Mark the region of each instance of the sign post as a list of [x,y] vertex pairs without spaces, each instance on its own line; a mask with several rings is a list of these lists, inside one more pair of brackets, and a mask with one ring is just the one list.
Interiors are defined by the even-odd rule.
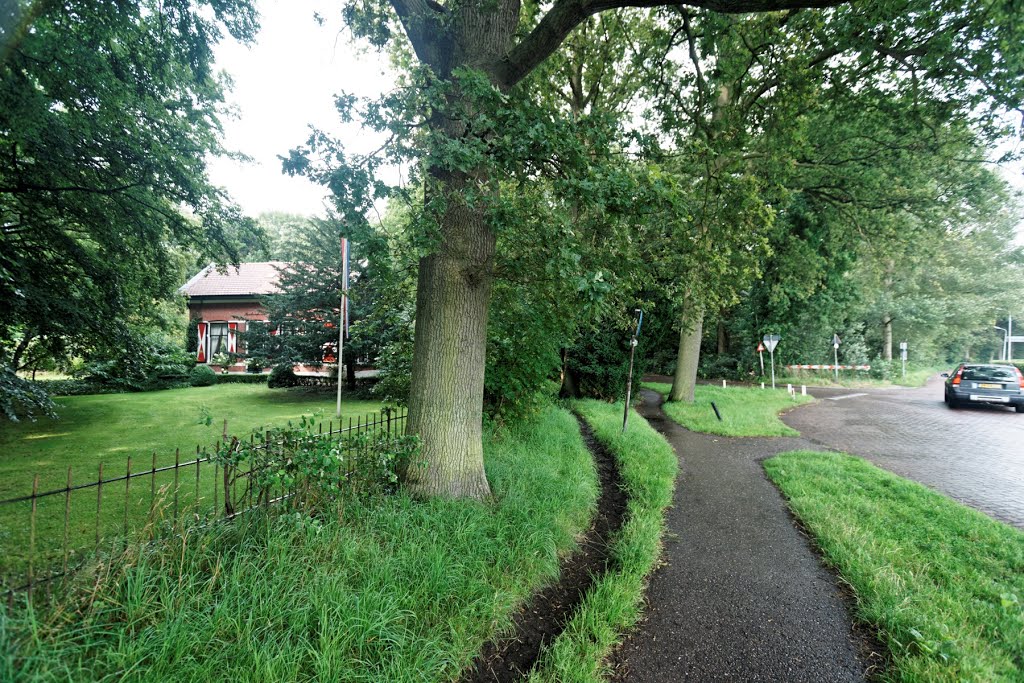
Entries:
[[760,365],[760,375],[763,376],[764,374],[764,368],[763,355],[764,347],[763,343],[759,342],[756,349],[759,355]]
[[905,381],[906,375],[906,363],[908,355],[908,346],[907,342],[901,342],[900,345],[901,356],[902,366],[902,376]]
[[633,370],[635,349],[637,345],[643,319],[643,314],[642,309],[634,309],[637,316],[637,324],[634,332],[631,337],[630,344],[630,358],[628,374],[627,388],[622,432],[625,432],[627,427],[630,407]]
[[775,389],[774,353],[774,349],[779,341],[781,336],[774,334],[766,334],[763,338],[763,343],[770,353],[771,371],[772,388]]
[[839,375],[838,351],[841,341],[838,334],[834,334],[832,341],[834,352],[835,377],[838,382]]

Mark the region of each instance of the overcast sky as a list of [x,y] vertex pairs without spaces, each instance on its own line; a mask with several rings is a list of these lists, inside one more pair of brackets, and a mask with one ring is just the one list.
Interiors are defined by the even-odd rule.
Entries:
[[[227,99],[238,108],[239,118],[225,121],[225,146],[254,158],[251,164],[216,158],[209,166],[213,182],[225,187],[247,214],[253,216],[266,211],[282,211],[306,215],[325,214],[325,190],[303,178],[283,176],[278,156],[305,142],[312,124],[341,138],[351,151],[368,151],[380,145],[356,124],[341,125],[333,104],[333,96],[343,91],[370,98],[392,87],[394,81],[388,69],[386,56],[373,51],[361,55],[350,33],[343,29],[337,0],[255,0],[261,14],[261,29],[255,45],[247,48],[227,39],[217,50],[217,67],[230,73],[236,84]],[[1024,192],[1020,163],[1003,169],[1012,186]],[[325,18],[323,27],[315,23],[314,12]],[[1019,234],[1024,240],[1024,224]]]
[[[370,150],[372,142],[356,124],[341,125],[333,104],[334,95],[343,91],[362,96],[374,96],[391,87],[393,80],[388,71],[386,56],[375,52],[358,56],[350,33],[343,31],[338,2],[325,0],[256,0],[261,16],[261,28],[256,44],[248,48],[228,39],[217,50],[217,67],[230,73],[235,85],[227,100],[238,108],[238,119],[225,121],[225,147],[254,158],[251,164],[216,158],[209,164],[212,181],[226,188],[247,214],[254,216],[264,211],[282,211],[307,215],[324,215],[324,189],[304,179],[284,176],[278,156],[305,142],[311,124],[339,136],[354,150]],[[314,11],[327,19],[321,28],[314,20]]]

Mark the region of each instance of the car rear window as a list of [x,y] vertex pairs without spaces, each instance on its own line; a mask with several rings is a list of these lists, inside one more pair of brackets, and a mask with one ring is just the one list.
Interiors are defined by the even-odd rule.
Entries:
[[1014,381],[1016,378],[1016,373],[1012,368],[983,366],[985,367],[966,367],[963,372],[962,379],[966,380],[983,381],[996,381],[1003,382]]

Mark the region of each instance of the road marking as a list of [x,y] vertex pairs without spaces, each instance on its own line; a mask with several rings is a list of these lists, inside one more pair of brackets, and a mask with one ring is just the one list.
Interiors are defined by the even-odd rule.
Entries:
[[833,401],[869,395],[866,393],[855,393],[833,397],[828,397],[828,400],[833,400]]

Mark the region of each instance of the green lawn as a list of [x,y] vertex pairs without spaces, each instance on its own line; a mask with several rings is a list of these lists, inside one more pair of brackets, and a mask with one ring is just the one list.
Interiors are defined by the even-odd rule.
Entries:
[[[130,456],[135,473],[150,467],[155,452],[158,467],[174,463],[176,447],[182,450],[181,460],[194,459],[197,446],[208,448],[221,438],[224,420],[228,421],[229,434],[246,435],[254,428],[269,425],[282,425],[301,416],[322,412],[326,419],[334,416],[335,398],[331,393],[273,390],[261,385],[227,384],[218,386],[140,393],[57,398],[60,419],[4,424],[0,439],[0,500],[31,494],[33,474],[40,474],[40,492],[65,487],[68,467],[72,468],[73,485],[97,480],[98,464],[103,463],[105,479],[124,474]],[[102,537],[122,534],[126,503],[131,527],[146,520],[152,490],[148,479],[133,482],[126,495],[124,484],[106,486],[99,518]],[[0,576],[24,569],[29,543],[29,504],[23,503],[0,507]],[[64,505],[63,495],[40,499],[37,512],[37,550],[42,553],[41,564],[53,563],[53,553],[62,545]],[[96,489],[88,489],[72,494],[70,548],[83,550],[95,542],[96,512]],[[213,473],[205,468],[198,479],[191,471],[181,471],[178,487],[182,510],[198,497],[212,498]],[[344,420],[380,410],[376,402],[343,400]],[[163,487],[168,498],[175,482],[172,472],[156,476],[156,489]],[[199,418],[210,415],[210,426]]]
[[883,676],[886,680],[932,682],[951,681],[1024,681],[1024,533],[925,488],[882,470],[858,458],[834,453],[794,452],[778,456],[764,463],[768,474],[786,496],[793,511],[814,536],[827,561],[835,566],[856,594],[858,618],[875,628],[893,656],[892,666]]
[[357,681],[422,682],[455,680],[487,639],[509,626],[512,614],[532,592],[557,575],[559,555],[569,552],[589,523],[597,493],[596,471],[571,414],[551,407],[532,422],[485,438],[486,467],[495,495],[492,504],[435,499],[420,503],[403,495],[350,504],[315,521],[296,515],[215,525],[143,554],[129,552],[112,565],[91,603],[93,583],[83,576],[81,589],[47,612],[0,614],[0,681],[93,681],[100,680],[233,682],[258,681]]
[[[778,417],[779,413],[801,404],[813,401],[813,397],[800,395],[790,396],[784,388],[775,390],[743,387],[723,387],[710,385],[697,385],[694,403],[666,402],[662,408],[672,420],[692,431],[729,436],[753,437],[760,436],[799,436],[797,432],[783,423]],[[643,386],[667,396],[671,388],[669,384],[644,382]],[[717,418],[711,405],[713,401],[717,407],[722,419]]]

